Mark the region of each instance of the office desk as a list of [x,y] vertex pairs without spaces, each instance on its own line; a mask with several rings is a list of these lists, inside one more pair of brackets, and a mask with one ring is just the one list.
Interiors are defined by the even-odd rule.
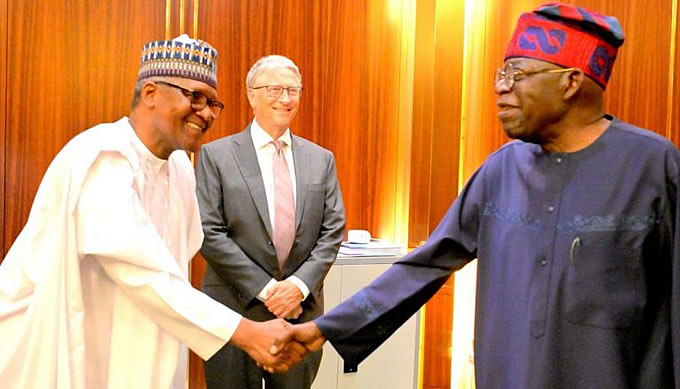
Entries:
[[[329,343],[324,344],[323,355],[318,375],[311,389],[417,389],[418,368],[419,312],[412,317],[384,343],[358,366],[358,372],[344,373],[345,366],[343,361]],[[385,271],[391,264],[401,257],[355,257],[339,256],[324,282],[325,307],[327,311],[344,301]]]

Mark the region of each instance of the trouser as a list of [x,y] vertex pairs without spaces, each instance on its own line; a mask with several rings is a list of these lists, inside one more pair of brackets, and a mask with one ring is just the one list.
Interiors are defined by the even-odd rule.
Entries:
[[322,355],[322,350],[310,353],[297,365],[285,373],[270,374],[257,366],[254,360],[245,352],[238,348],[227,343],[224,347],[204,363],[205,374],[207,389],[261,389],[265,383],[264,389],[310,389],[318,371]]

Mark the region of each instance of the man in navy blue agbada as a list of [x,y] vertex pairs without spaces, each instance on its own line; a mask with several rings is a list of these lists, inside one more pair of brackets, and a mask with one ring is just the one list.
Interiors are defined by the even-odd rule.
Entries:
[[496,73],[495,90],[498,95],[499,118],[507,135],[515,140],[494,152],[473,176],[425,245],[404,257],[370,285],[327,314],[292,331],[287,338],[278,339],[277,346],[292,338],[305,342],[309,349],[317,349],[327,338],[346,361],[358,364],[384,341],[438,290],[451,273],[478,257],[478,271],[475,340],[476,386],[482,388],[680,388],[680,283],[679,184],[680,152],[666,139],[605,114],[602,97],[623,35],[617,19],[572,6],[550,3],[520,17],[502,66]]

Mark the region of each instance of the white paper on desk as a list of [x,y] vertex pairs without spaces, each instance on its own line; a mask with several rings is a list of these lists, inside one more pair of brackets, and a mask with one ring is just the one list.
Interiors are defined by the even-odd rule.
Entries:
[[339,254],[355,256],[393,256],[402,254],[402,250],[401,246],[392,242],[376,240],[374,239],[367,243],[342,242],[339,250]]

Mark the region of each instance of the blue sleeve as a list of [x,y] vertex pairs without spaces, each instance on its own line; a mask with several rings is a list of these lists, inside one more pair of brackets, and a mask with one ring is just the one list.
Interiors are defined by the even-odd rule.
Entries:
[[669,206],[672,210],[672,226],[671,263],[672,274],[671,297],[670,303],[671,307],[670,323],[672,356],[673,360],[674,378],[675,387],[680,387],[680,198],[679,194],[680,188],[680,152],[673,150],[673,157],[667,159],[667,164],[668,180],[667,184],[669,200]]
[[320,330],[347,363],[358,364],[378,347],[436,293],[454,271],[459,269],[476,257],[477,234],[483,191],[479,170],[471,179],[425,244],[402,258],[375,280],[346,301],[315,321]]

